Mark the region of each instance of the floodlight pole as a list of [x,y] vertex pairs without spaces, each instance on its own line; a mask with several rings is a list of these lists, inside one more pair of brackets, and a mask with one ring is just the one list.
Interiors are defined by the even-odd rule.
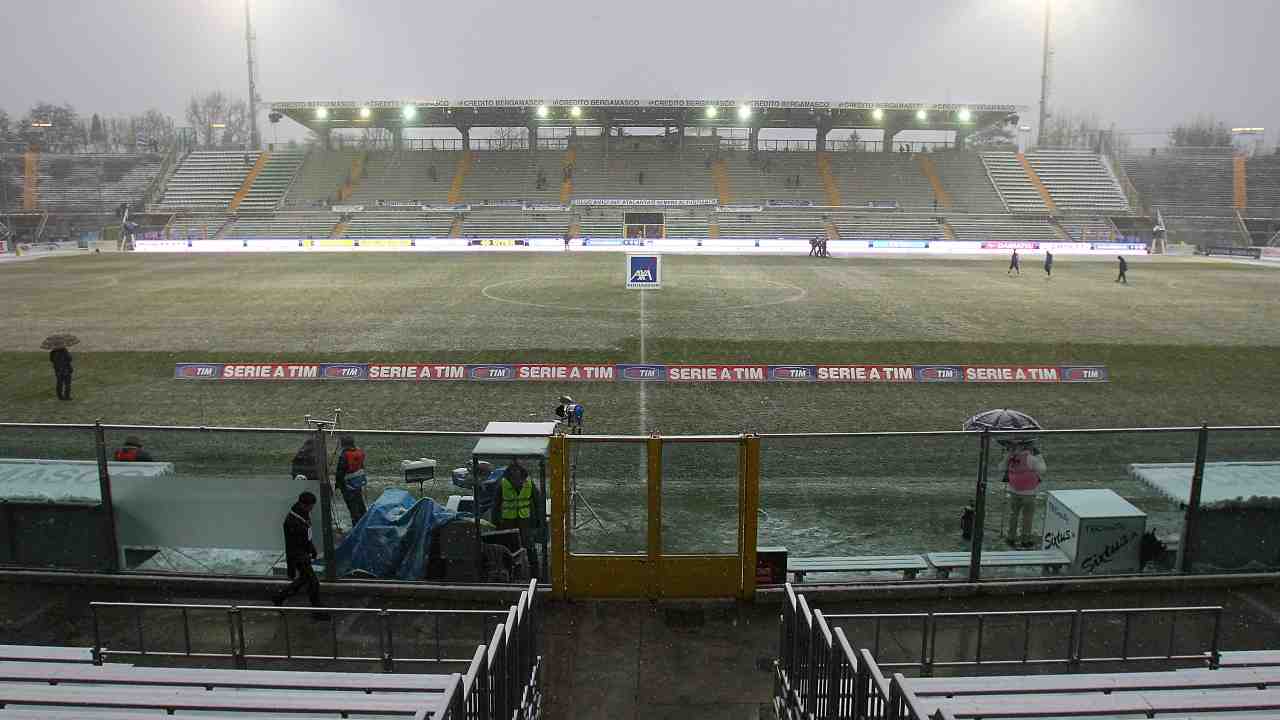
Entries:
[[1041,147],[1044,137],[1045,127],[1048,116],[1047,106],[1049,94],[1050,61],[1051,57],[1050,34],[1052,0],[1045,0],[1045,13],[1043,35],[1043,48],[1040,104],[1037,131],[1036,145]]
[[251,150],[259,150],[261,146],[260,137],[257,122],[257,102],[258,98],[256,86],[255,37],[252,29],[251,18],[251,0],[245,0],[244,6],[245,12],[245,29],[248,75],[248,103],[250,130],[249,144]]

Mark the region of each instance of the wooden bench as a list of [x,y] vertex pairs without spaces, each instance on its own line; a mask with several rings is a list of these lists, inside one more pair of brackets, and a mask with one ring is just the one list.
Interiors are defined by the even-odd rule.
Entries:
[[904,682],[918,698],[941,696],[946,697],[1059,693],[1105,693],[1184,689],[1229,689],[1258,688],[1280,684],[1280,670],[1249,668],[1235,668],[1218,670],[1196,669],[1171,672],[1104,673],[1065,675],[997,676],[941,678],[908,678]]
[[1280,666],[1280,651],[1268,650],[1258,651],[1232,651],[1220,653],[1219,667],[1226,668],[1269,667]]
[[930,567],[921,555],[898,555],[894,556],[843,556],[796,558],[787,558],[787,573],[794,575],[797,583],[803,582],[805,575],[809,573],[844,572],[901,571],[906,579],[914,579],[919,571],[926,570]]
[[[981,556],[981,567],[1023,567],[1042,566],[1046,572],[1055,574],[1064,566],[1070,564],[1070,560],[1061,550],[1005,551],[984,551]],[[940,578],[947,578],[952,570],[969,567],[971,560],[971,552],[936,552],[925,555],[927,560],[937,571]]]
[[20,645],[0,645],[0,661],[46,662],[61,663],[84,663],[93,664],[93,650],[88,648]]
[[213,669],[157,668],[136,668],[129,666],[94,666],[90,664],[62,664],[38,662],[0,662],[0,682],[28,682],[54,684],[94,684],[112,686],[128,685],[146,687],[257,689],[283,689],[375,693],[443,693],[452,686],[452,674],[395,674]]
[[1280,690],[1229,690],[1189,692],[1181,691],[1075,695],[998,695],[952,699],[915,699],[918,707],[927,707],[931,716],[938,710],[945,711],[945,717],[964,718],[1034,718],[1064,716],[1106,716],[1131,714],[1155,717],[1167,713],[1186,713],[1194,715],[1202,713],[1280,710]]
[[433,703],[425,703],[417,698],[397,698],[383,695],[335,697],[333,693],[301,692],[213,692],[182,689],[130,689],[72,685],[41,688],[0,685],[0,705],[28,705],[53,708],[84,708],[138,710],[161,710],[170,714],[179,711],[207,711],[226,714],[293,714],[297,713],[351,716],[372,715],[408,717],[417,720],[430,717],[440,717],[445,709],[445,694],[437,695]]

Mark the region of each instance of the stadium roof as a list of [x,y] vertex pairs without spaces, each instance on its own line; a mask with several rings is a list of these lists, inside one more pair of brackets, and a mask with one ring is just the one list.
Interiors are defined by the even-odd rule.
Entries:
[[661,127],[672,126],[797,128],[876,129],[888,126],[897,129],[951,130],[987,127],[1026,109],[1013,104],[842,101],[826,100],[716,99],[538,98],[448,99],[279,101],[271,104],[274,121],[285,116],[311,129],[338,128],[403,128],[567,126]]

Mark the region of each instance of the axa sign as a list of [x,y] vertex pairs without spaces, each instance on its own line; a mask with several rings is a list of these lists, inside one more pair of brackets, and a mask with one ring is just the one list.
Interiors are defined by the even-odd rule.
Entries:
[[629,254],[626,256],[627,262],[627,276],[626,287],[630,289],[651,289],[661,287],[661,256],[654,254]]

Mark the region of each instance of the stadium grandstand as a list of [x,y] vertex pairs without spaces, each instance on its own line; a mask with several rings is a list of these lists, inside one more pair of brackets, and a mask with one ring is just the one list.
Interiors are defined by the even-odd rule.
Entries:
[[[280,102],[272,106],[272,120],[296,122],[315,133],[320,144],[306,148],[270,147],[263,151],[181,149],[166,156],[5,156],[3,163],[5,217],[27,239],[59,232],[59,218],[69,211],[96,212],[94,223],[123,203],[132,207],[144,237],[171,240],[387,240],[565,238],[576,240],[623,238],[798,240],[817,237],[856,242],[1034,242],[1147,241],[1162,218],[1172,239],[1203,245],[1260,243],[1274,234],[1279,193],[1275,162],[1255,159],[1240,181],[1230,152],[1166,152],[1122,159],[1082,149],[969,149],[966,140],[978,129],[1015,122],[1021,109],[1014,105],[788,101],[483,99],[458,101]],[[334,139],[347,130],[385,129],[386,144],[352,149]],[[949,142],[899,143],[895,138],[908,129],[951,133]],[[882,134],[880,141],[827,140],[833,130]],[[457,138],[405,138],[406,132],[424,130],[457,132]],[[499,137],[471,137],[495,129],[509,132]]]

